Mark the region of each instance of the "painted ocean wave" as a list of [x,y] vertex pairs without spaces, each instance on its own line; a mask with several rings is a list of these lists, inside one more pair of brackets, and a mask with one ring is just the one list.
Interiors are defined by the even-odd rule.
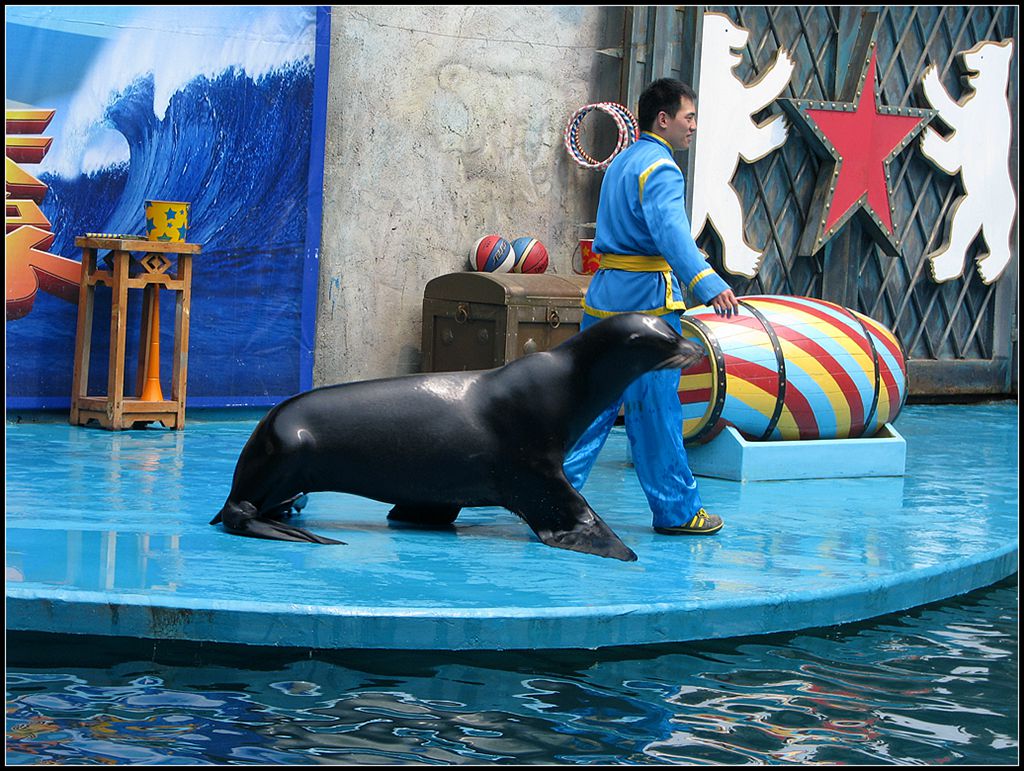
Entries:
[[[110,97],[99,122],[121,135],[128,149],[128,158],[71,177],[54,171],[37,175],[49,188],[41,207],[51,222],[55,238],[50,252],[77,260],[81,255],[73,240],[86,232],[145,234],[144,200],[184,200],[192,203],[188,241],[203,245],[194,265],[189,367],[189,398],[214,397],[214,403],[260,403],[258,397],[286,396],[299,390],[299,342],[313,99],[313,64],[301,58],[254,76],[234,65],[214,75],[196,75],[171,96],[161,117],[154,112],[157,84],[155,73],[142,74]],[[8,396],[69,396],[74,343],[75,307],[40,295],[33,313],[8,326]],[[173,302],[162,304],[162,344],[172,346]],[[38,349],[45,350],[49,368],[39,369]],[[163,357],[164,377],[170,381],[170,356]],[[106,356],[106,350],[93,348],[93,362]],[[104,312],[98,294],[97,317]],[[132,358],[127,371],[135,372]]]
[[172,97],[164,119],[152,113],[153,77],[141,77],[118,95],[106,110],[105,119],[127,140],[130,160],[72,178],[48,173],[39,177],[50,188],[43,206],[55,229],[54,253],[72,255],[74,237],[84,232],[145,233],[143,202],[148,199],[189,201],[192,205],[189,240],[204,245],[204,253],[236,250],[303,240],[312,99],[312,66],[300,62],[254,80],[234,69],[211,79],[201,75]]
[[[63,8],[59,12],[71,29],[82,34],[109,38],[79,82],[67,104],[60,107],[51,130],[56,132],[54,146],[39,168],[69,178],[127,161],[128,146],[109,125],[107,111],[118,95],[132,90],[139,80],[152,80],[150,108],[158,121],[164,119],[171,100],[197,78],[216,79],[221,75],[233,71],[257,80],[299,62],[312,63],[315,35],[315,7],[244,7],[216,6],[204,8],[197,17],[195,6],[148,6],[122,9],[115,20],[105,20],[103,10],[84,8]],[[114,33],[97,33],[96,28],[114,27]],[[54,12],[39,10],[46,18]]]

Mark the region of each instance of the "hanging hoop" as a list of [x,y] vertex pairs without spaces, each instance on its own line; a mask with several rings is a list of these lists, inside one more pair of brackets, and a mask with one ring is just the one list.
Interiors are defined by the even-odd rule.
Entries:
[[[564,144],[568,153],[579,166],[595,170],[604,170],[619,153],[639,138],[639,127],[636,119],[628,109],[622,105],[611,102],[601,102],[585,106],[576,111],[570,119],[564,132]],[[609,156],[603,160],[597,160],[579,146],[579,130],[584,117],[594,110],[599,110],[611,116],[615,123],[618,131],[617,144]]]

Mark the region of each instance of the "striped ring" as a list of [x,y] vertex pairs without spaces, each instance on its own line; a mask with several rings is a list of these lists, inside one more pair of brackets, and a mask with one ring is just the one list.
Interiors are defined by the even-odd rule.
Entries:
[[[597,170],[604,170],[619,153],[639,138],[639,127],[636,119],[628,109],[619,104],[611,102],[601,102],[584,106],[575,112],[565,128],[563,139],[566,150],[576,163],[582,167]],[[618,133],[617,144],[608,157],[603,160],[597,160],[587,153],[579,144],[579,130],[584,117],[594,110],[599,110],[611,116],[616,125]]]

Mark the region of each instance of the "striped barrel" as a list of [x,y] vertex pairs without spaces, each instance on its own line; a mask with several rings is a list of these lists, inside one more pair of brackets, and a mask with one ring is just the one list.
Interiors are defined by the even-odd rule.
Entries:
[[683,372],[678,395],[684,411],[683,439],[692,444],[710,440],[727,425],[732,425],[749,440],[827,439],[872,436],[886,423],[894,420],[905,402],[907,391],[906,358],[901,345],[891,331],[865,315],[822,299],[773,295],[741,297],[742,313],[731,318],[718,317],[712,308],[698,305],[682,315],[683,335],[703,346],[709,355],[701,363]]

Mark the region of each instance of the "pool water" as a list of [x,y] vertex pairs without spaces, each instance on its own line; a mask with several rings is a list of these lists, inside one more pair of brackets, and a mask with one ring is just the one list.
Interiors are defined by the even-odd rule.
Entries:
[[1018,586],[1016,574],[998,584],[949,601],[842,627],[756,637],[604,650],[484,653],[364,651],[314,652],[53,636],[8,635],[6,754],[7,764],[543,764],[1018,764]]

